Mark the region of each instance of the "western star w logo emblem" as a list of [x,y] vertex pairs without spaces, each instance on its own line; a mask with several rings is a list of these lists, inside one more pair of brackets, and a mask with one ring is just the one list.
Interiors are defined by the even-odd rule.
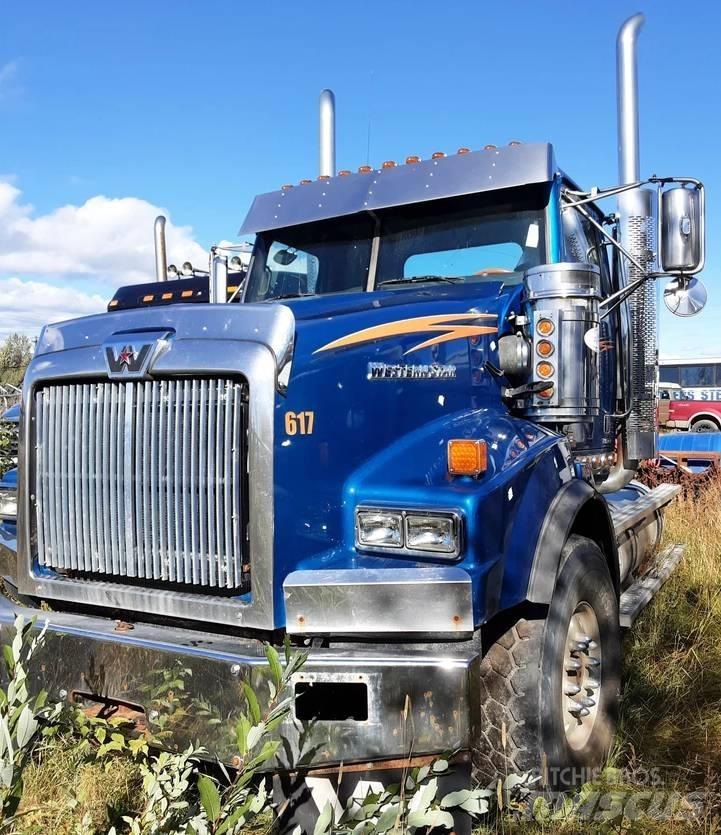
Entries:
[[114,343],[105,345],[105,354],[109,377],[129,377],[133,378],[145,376],[154,349],[157,345],[157,341],[141,343]]

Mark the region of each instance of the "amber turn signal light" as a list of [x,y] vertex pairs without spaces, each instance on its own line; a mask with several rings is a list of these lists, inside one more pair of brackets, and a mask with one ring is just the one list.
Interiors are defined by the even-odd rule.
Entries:
[[554,392],[554,387],[552,383],[549,387],[538,392],[537,393],[538,397],[545,399],[549,399],[553,396]]
[[538,376],[545,379],[552,377],[554,373],[554,368],[552,364],[548,362],[543,361],[538,363],[536,368]]
[[551,319],[543,318],[538,321],[537,326],[537,332],[542,336],[546,337],[551,335],[554,331],[555,327],[553,322]]
[[485,441],[468,439],[454,439],[448,441],[447,449],[448,461],[448,471],[452,475],[478,476],[487,470],[487,446]]
[[544,357],[548,357],[552,355],[554,350],[554,347],[552,343],[546,340],[540,340],[537,345],[536,350],[539,356]]

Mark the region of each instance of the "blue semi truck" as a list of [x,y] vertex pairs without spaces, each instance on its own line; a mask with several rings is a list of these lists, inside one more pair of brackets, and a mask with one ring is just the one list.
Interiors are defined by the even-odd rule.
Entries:
[[[10,630],[18,602],[49,625],[37,675],[53,697],[122,707],[155,728],[162,718],[152,682],[177,674],[182,707],[162,727],[169,746],[200,739],[212,754],[232,764],[243,682],[261,679],[264,640],[280,645],[286,637],[310,656],[292,682],[299,699],[282,727],[283,755],[267,766],[279,774],[279,793],[291,794],[295,774],[307,789],[338,770],[368,777],[448,751],[481,781],[511,772],[538,771],[547,785],[573,785],[602,763],[613,739],[620,684],[620,635],[680,557],[679,546],[654,556],[672,486],[647,490],[633,480],[640,461],[655,456],[656,279],[665,274],[673,304],[694,291],[704,258],[703,187],[697,179],[640,177],[635,52],[641,16],[625,23],[618,37],[619,186],[584,191],[557,164],[551,144],[511,144],[336,172],[333,96],[321,94],[320,176],[255,198],[240,233],[256,240],[243,282],[229,292],[229,255],[213,250],[209,275],[168,281],[161,227],[157,228],[158,283],[119,291],[107,313],[45,327],[25,379],[22,405],[17,528],[7,519],[0,545],[2,580],[15,599],[0,602],[2,628]],[[615,214],[599,207],[610,196],[619,202]]]

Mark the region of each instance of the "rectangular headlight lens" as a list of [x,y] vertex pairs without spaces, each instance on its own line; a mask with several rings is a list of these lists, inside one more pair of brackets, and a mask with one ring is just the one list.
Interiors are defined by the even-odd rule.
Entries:
[[405,518],[406,532],[406,547],[410,550],[414,550],[450,554],[457,554],[459,549],[457,525],[454,517],[429,514],[409,514]]
[[17,517],[17,491],[14,489],[0,489],[0,521],[15,521]]
[[357,512],[357,536],[358,544],[366,546],[401,548],[403,544],[403,518],[401,513],[369,510]]

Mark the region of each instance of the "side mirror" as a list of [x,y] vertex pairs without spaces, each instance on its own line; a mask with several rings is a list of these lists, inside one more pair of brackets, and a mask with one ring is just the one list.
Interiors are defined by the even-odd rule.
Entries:
[[693,277],[678,276],[668,283],[664,290],[664,302],[668,310],[675,315],[682,317],[688,317],[698,314],[705,307],[707,300],[707,294],[705,286],[702,281]]
[[660,200],[660,246],[661,266],[664,273],[690,275],[700,272],[704,265],[705,253],[705,212],[703,187],[694,185],[688,186],[684,184],[662,192]]

